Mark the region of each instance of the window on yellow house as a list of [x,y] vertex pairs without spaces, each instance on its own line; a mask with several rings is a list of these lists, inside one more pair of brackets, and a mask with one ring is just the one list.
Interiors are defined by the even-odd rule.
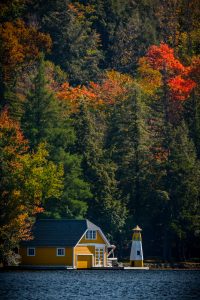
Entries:
[[65,248],[57,248],[57,256],[65,256]]
[[35,256],[35,248],[27,248],[27,256]]
[[96,240],[96,231],[94,230],[88,230],[86,233],[86,239],[91,240]]

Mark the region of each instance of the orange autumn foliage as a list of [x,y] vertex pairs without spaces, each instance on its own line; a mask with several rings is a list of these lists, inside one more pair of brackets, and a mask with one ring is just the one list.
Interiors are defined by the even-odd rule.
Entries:
[[106,105],[110,105],[114,103],[119,99],[125,99],[127,91],[131,86],[134,80],[128,75],[121,74],[115,71],[110,71],[106,73],[106,76],[102,82],[103,83],[98,83],[90,82],[88,86],[80,86],[73,87],[68,84],[70,83],[64,83],[61,87],[57,94],[58,99],[62,101],[64,100],[67,105],[69,109],[70,113],[76,112],[78,109],[81,103],[83,103],[91,107],[96,108],[102,107]]
[[93,106],[98,105],[97,96],[97,95],[92,92],[85,86],[79,86],[81,85],[74,87],[70,86],[69,83],[64,83],[61,87],[57,94],[58,99],[62,101],[64,101],[68,108],[70,113],[76,112],[78,109],[80,104],[83,102],[90,106]]
[[[6,148],[6,152],[8,156],[14,155],[16,162],[16,158],[25,153],[28,149],[28,142],[24,137],[22,132],[20,129],[19,123],[16,122],[9,118],[8,108],[4,109],[0,115],[0,141],[1,139],[3,145],[3,140],[4,136],[9,135],[9,143],[6,143],[5,148]],[[9,162],[12,164],[12,161]]]
[[[51,47],[51,39],[49,34],[45,34],[38,31],[35,27],[26,25],[23,20],[19,19],[13,22],[6,22],[0,25],[0,53],[4,75],[5,77],[9,76],[10,72],[20,67],[22,63],[27,62],[31,62],[38,58],[40,52],[45,50],[49,51]],[[5,80],[8,78],[4,78]]]
[[75,6],[74,4],[70,3],[68,5],[69,12],[70,11],[79,18],[81,19],[85,19],[83,18],[85,17],[83,12],[79,9],[78,5]]
[[123,74],[113,70],[106,72],[106,76],[104,80],[103,80],[101,84],[90,83],[90,90],[94,91],[102,100],[104,104],[111,104],[115,103],[118,99],[120,100],[125,99],[126,95],[126,94],[131,87],[133,83],[133,78],[127,74]]

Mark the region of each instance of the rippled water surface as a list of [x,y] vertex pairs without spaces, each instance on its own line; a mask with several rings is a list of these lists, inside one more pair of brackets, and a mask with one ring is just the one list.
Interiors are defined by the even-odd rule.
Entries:
[[75,299],[79,300],[90,299],[129,299],[146,300],[178,299],[182,300],[191,299],[200,299],[200,271],[165,271],[131,271],[127,270],[121,271],[75,271],[77,270],[67,271],[32,271],[0,272],[0,299],[29,300],[42,299]]

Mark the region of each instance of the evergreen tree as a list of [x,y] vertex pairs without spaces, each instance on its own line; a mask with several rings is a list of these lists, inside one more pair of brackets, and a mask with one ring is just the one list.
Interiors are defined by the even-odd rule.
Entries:
[[111,63],[111,67],[120,71],[121,72],[125,72],[131,74],[135,74],[139,57],[144,55],[148,47],[153,43],[153,44],[157,42],[156,29],[155,16],[154,16],[152,3],[145,3],[148,1],[140,1],[135,7],[130,9],[130,15],[124,20],[125,15],[123,13],[123,18],[121,18],[115,28],[113,35],[110,39]]
[[51,131],[56,130],[56,125],[59,120],[59,109],[58,104],[54,97],[52,93],[48,91],[47,86],[47,82],[45,76],[45,69],[44,60],[42,56],[39,62],[38,73],[35,78],[33,83],[33,87],[28,96],[26,101],[24,105],[24,115],[22,119],[23,130],[27,138],[29,139],[31,148],[35,148],[39,143],[46,141],[47,136],[51,135]]
[[49,217],[51,215],[57,217],[61,216],[70,218],[75,217],[80,217],[85,215],[87,210],[87,204],[83,201],[92,195],[89,190],[89,186],[82,178],[82,171],[80,166],[81,162],[81,157],[74,154],[70,154],[70,148],[75,141],[75,135],[70,120],[66,115],[65,107],[59,102],[48,88],[45,73],[45,66],[43,58],[41,56],[38,69],[38,73],[35,78],[33,88],[26,100],[25,105],[25,112],[22,121],[22,127],[26,137],[30,140],[31,149],[35,149],[39,143],[46,142],[49,153],[49,159],[54,161],[57,164],[63,165],[64,169],[64,187],[63,194],[60,201],[55,203],[53,200],[48,202],[46,208],[47,210],[45,214]]
[[116,239],[119,241],[118,233],[124,226],[127,214],[127,210],[124,203],[121,200],[120,194],[117,186],[117,182],[115,177],[116,171],[116,165],[110,158],[105,147],[105,139],[107,131],[107,125],[105,112],[100,110],[96,111],[91,110],[83,104],[80,109],[79,113],[75,117],[75,125],[79,138],[76,145],[76,150],[83,155],[83,162],[82,164],[85,177],[90,184],[93,195],[92,202],[89,202],[89,207],[88,216],[97,223],[109,234],[112,239]]
[[200,189],[198,184],[199,178],[199,163],[197,160],[193,144],[188,137],[188,131],[184,123],[175,128],[171,127],[169,135],[168,131],[168,151],[164,157],[156,157],[153,169],[154,171],[154,194],[157,199],[161,201],[158,207],[160,207],[160,216],[157,220],[156,230],[160,232],[161,240],[156,242],[162,244],[163,256],[164,260],[170,260],[173,254],[173,242],[175,242],[178,247],[178,251],[175,251],[177,258],[183,259],[187,256],[184,249],[192,234],[193,237],[197,231],[198,222],[196,217],[199,209],[198,202]]
[[96,31],[92,27],[92,22],[90,19],[90,9],[86,10],[77,3],[72,4],[71,1],[55,0],[57,1],[50,1],[47,6],[46,1],[40,1],[40,5],[38,5],[38,1],[34,1],[33,10],[29,13],[36,16],[42,27],[45,32],[50,32],[53,43],[51,55],[49,57],[56,65],[60,65],[61,67],[68,75],[70,82],[74,84],[86,83],[98,77],[100,73],[99,65],[100,61],[103,57],[101,52],[101,48],[99,36]]
[[[197,216],[199,212],[199,203],[200,189],[199,185],[200,175],[200,166],[199,161],[197,161],[194,145],[188,136],[188,130],[185,124],[183,123],[173,130],[172,139],[170,145],[170,153],[167,167],[169,168],[168,177],[165,181],[167,185],[169,195],[170,215],[170,222],[169,227],[172,232],[175,241],[178,248],[178,259],[186,259],[186,254],[185,249],[187,244],[193,238],[195,241],[195,235],[198,233],[199,223]],[[193,245],[194,249],[195,245]]]
[[111,118],[111,129],[108,137],[110,152],[114,161],[117,165],[117,179],[119,183],[119,187],[122,192],[122,194],[128,201],[128,207],[130,211],[130,216],[131,222],[136,222],[144,209],[144,197],[143,199],[144,194],[145,178],[148,172],[148,151],[150,147],[150,143],[148,130],[146,112],[147,114],[147,108],[142,98],[142,95],[138,87],[133,87],[128,99],[124,101],[119,101],[113,111]]

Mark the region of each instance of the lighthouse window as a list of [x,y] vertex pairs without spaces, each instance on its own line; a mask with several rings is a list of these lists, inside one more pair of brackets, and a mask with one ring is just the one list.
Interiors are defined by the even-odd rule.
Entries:
[[140,251],[138,249],[137,254],[138,255],[140,255]]

